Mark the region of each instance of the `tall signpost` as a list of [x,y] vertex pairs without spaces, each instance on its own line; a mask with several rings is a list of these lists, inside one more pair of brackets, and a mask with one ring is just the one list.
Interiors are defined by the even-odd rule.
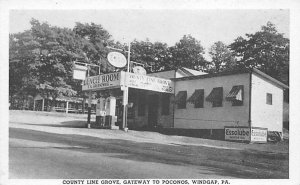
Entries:
[[[126,64],[126,59],[124,55],[118,52],[110,52],[108,55],[108,59],[109,63],[115,67],[116,67],[120,68],[125,66]],[[126,78],[127,74],[125,74],[125,81],[123,89],[123,114],[122,129],[125,131],[127,131],[127,113],[128,95],[128,87],[126,84]],[[128,43],[128,51],[125,52],[128,52],[127,65],[127,73],[129,72],[130,62],[130,43]],[[110,47],[108,47],[108,48],[119,51],[124,51],[122,50]]]
[[[99,76],[100,74],[100,66],[92,64],[85,63],[76,61],[74,63],[73,78],[76,79],[81,80],[85,80],[86,76],[86,71],[87,73],[87,77],[90,77],[90,68],[91,66],[96,67],[98,67],[99,71]],[[87,127],[90,128],[91,124],[90,125],[91,115],[91,100],[92,92],[90,89],[89,93],[88,104],[88,114],[87,123]]]
[[130,71],[130,42],[128,42],[128,50],[127,67],[127,74],[125,75],[125,79],[123,97],[123,124],[122,124],[124,131],[127,131],[128,130],[127,125],[127,114],[128,106],[127,108],[128,103],[128,99],[129,89],[126,82],[127,82],[126,80],[127,76]]

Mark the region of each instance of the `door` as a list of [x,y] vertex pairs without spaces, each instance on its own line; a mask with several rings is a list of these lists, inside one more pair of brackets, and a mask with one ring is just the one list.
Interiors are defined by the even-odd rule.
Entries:
[[157,95],[149,95],[148,100],[148,125],[151,129],[152,128],[156,127],[158,123],[157,124],[158,118],[158,112],[159,100],[159,96]]

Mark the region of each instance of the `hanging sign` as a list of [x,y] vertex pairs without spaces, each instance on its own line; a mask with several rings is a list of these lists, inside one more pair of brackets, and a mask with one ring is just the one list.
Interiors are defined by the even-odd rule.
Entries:
[[87,66],[84,66],[75,64],[73,70],[73,78],[76,79],[81,80],[85,80],[86,76]]
[[[124,72],[115,72],[117,73],[112,73],[95,76],[89,77],[84,81],[82,88],[83,91],[92,90],[96,90],[107,89],[116,87],[120,87],[122,85],[121,80],[121,76],[124,76]],[[123,77],[122,79],[124,79]]]
[[124,67],[125,66],[127,62],[126,58],[122,53],[116,52],[111,52],[109,53],[108,54],[107,58],[109,62],[109,63],[115,67],[120,68]]
[[133,69],[133,73],[137,74],[146,75],[146,70],[141,66],[137,66],[133,67],[132,71]]
[[174,93],[174,82],[168,79],[161,78],[144,75],[137,74],[131,73],[125,73],[127,74],[126,79],[126,83],[125,83],[128,87],[140,89],[155,91],[160,92],[170,93]]

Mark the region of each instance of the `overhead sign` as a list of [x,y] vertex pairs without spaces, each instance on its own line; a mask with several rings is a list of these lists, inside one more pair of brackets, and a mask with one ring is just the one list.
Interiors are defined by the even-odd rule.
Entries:
[[257,142],[266,143],[267,141],[267,128],[252,127],[251,130],[251,142]]
[[[112,73],[101,75],[89,77],[84,81],[82,88],[83,91],[92,90],[96,90],[107,89],[115,87],[119,87],[122,85],[121,80],[121,76],[125,76],[124,72],[115,72],[117,73]],[[124,80],[124,77],[123,78]]]
[[86,76],[87,66],[84,66],[75,64],[73,70],[73,78],[76,79],[81,80],[85,80]]
[[133,69],[133,73],[137,74],[146,75],[146,70],[141,66],[137,66],[133,67],[132,71]]
[[128,87],[140,89],[150,90],[160,92],[170,93],[174,93],[174,82],[168,79],[159,78],[150,76],[137,74],[131,73],[125,73],[127,74],[126,79],[126,83],[125,83]]
[[124,67],[125,66],[127,62],[126,58],[122,53],[116,52],[111,52],[109,53],[108,54],[107,58],[109,62],[109,63],[115,67],[120,68]]
[[250,128],[248,127],[225,127],[225,140],[229,140],[242,141],[250,141],[250,137],[251,133],[250,132]]

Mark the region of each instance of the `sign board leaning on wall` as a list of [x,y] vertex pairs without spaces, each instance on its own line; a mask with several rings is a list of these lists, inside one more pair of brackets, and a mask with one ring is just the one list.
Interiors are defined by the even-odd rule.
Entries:
[[250,128],[248,127],[225,127],[225,140],[229,140],[242,141],[250,141]]
[[267,141],[267,137],[268,129],[266,128],[252,127],[251,130],[251,142],[255,142],[266,143]]

